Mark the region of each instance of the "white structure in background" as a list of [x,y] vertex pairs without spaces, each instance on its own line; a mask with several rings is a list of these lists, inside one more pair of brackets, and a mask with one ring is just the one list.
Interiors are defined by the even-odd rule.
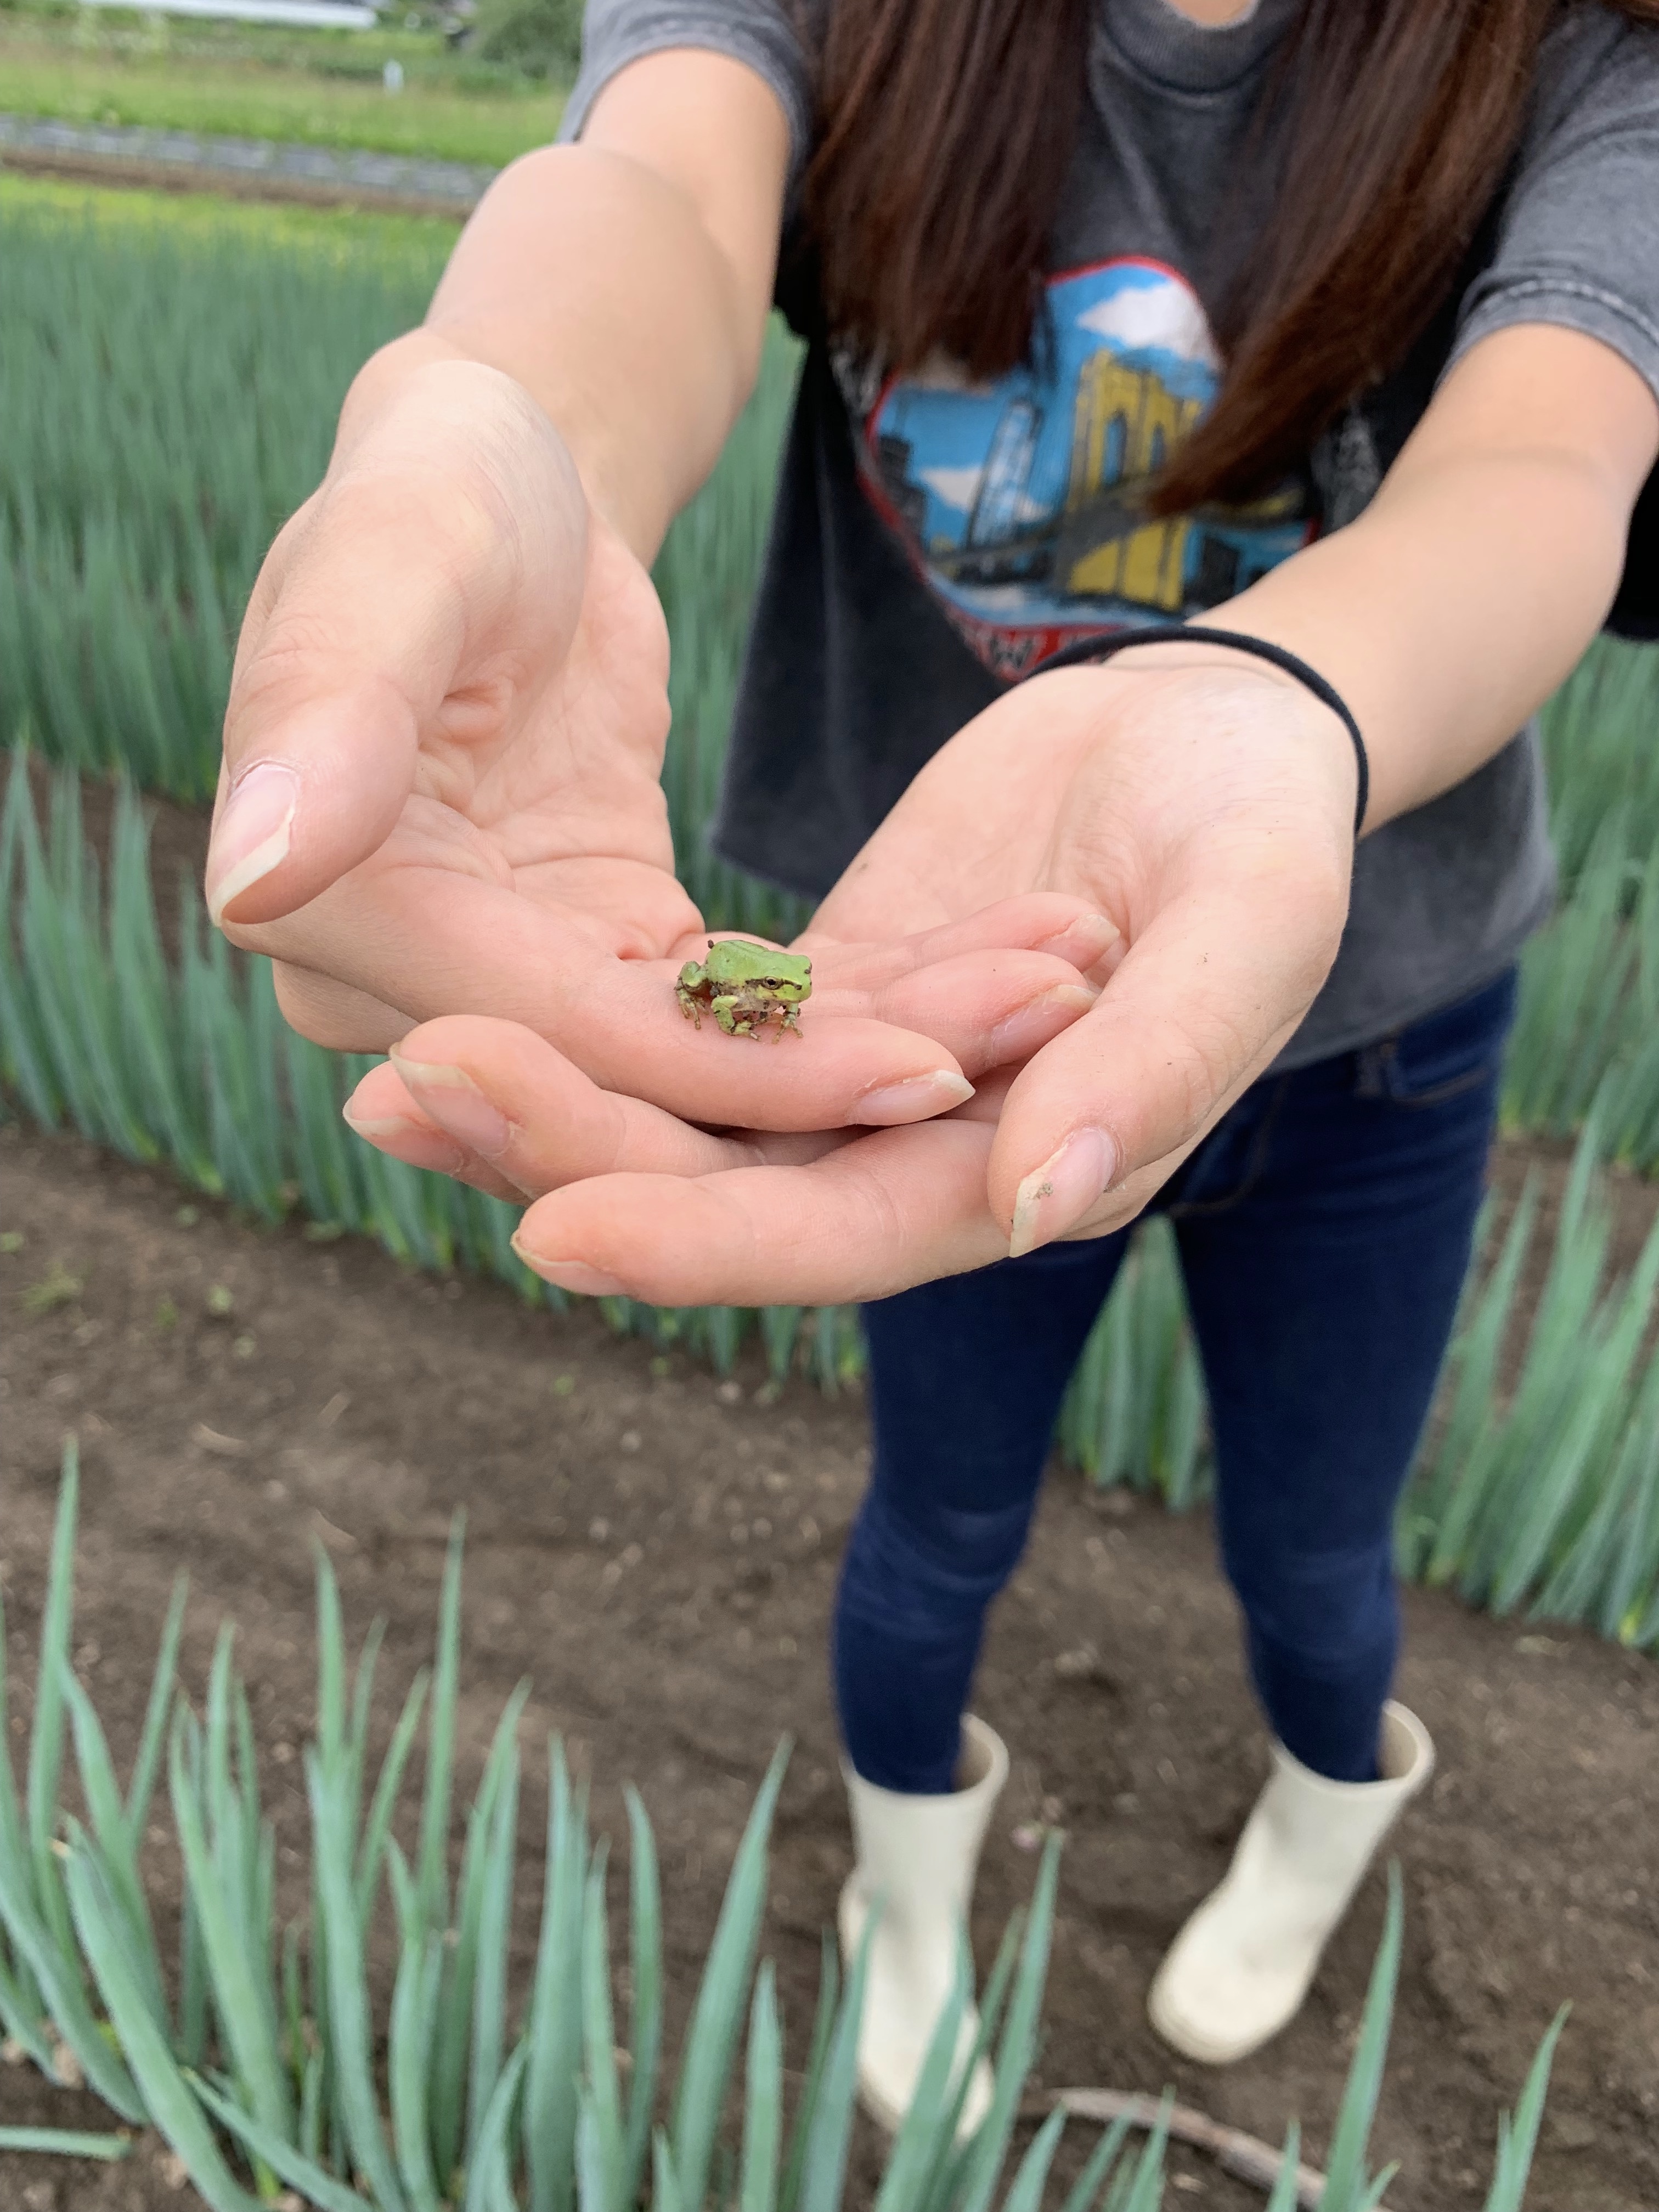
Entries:
[[385,62],[382,76],[384,90],[389,94],[401,94],[404,84],[404,73],[401,62],[393,56]]
[[[141,13],[289,25],[295,27],[325,27],[356,30],[374,27],[379,20],[375,9],[352,0],[137,0]],[[134,6],[136,0],[80,0],[82,6]]]

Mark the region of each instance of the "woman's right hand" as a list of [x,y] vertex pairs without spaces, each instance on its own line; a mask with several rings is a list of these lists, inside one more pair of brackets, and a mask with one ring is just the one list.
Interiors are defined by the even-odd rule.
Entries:
[[783,1051],[750,1052],[682,1020],[672,988],[678,963],[704,950],[702,918],[677,879],[659,772],[668,723],[666,628],[646,568],[590,504],[565,445],[545,413],[513,379],[419,332],[379,356],[353,389],[327,478],[278,537],[255,587],[236,660],[207,882],[210,908],[234,942],[273,957],[283,1012],[301,1032],[332,1048],[382,1051],[422,1021],[462,1011],[520,1022],[550,1041],[605,1090],[630,1093],[700,1121],[792,1129],[913,1121],[957,1104],[1015,1020],[1034,1046],[1076,1016],[1079,976],[1114,933],[1073,901],[1021,902],[1005,921],[911,947],[845,948],[818,966],[820,1020]]

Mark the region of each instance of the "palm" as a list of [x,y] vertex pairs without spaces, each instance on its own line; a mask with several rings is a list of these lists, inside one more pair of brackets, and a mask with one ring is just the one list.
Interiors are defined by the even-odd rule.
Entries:
[[[590,517],[577,592],[559,568],[568,544],[540,524],[539,511],[567,489],[533,428],[520,431],[511,455],[511,479],[480,486],[478,496],[506,520],[511,541],[496,556],[512,585],[480,621],[467,621],[461,651],[420,703],[405,799],[384,842],[297,912],[265,923],[231,925],[237,941],[275,958],[285,1008],[298,1025],[334,1046],[380,1048],[417,1019],[451,1010],[451,975],[469,959],[483,1009],[516,1018],[545,1018],[530,978],[579,969],[581,948],[631,958],[667,957],[701,921],[678,882],[659,775],[666,723],[667,645],[660,609],[646,574],[614,534]],[[284,669],[283,624],[297,619],[283,601],[295,565],[280,541],[260,594],[273,604],[268,624],[256,598],[231,718],[259,719],[266,708],[270,668]],[[419,936],[451,954],[441,963],[386,955],[399,925],[420,919]],[[481,945],[507,943],[523,954],[519,963],[477,957]]]
[[1089,1219],[1097,1231],[1133,1216],[1200,1135],[1292,1033],[1328,972],[1340,936],[1352,855],[1344,816],[1352,806],[1352,760],[1328,713],[1298,686],[1197,648],[1191,664],[1060,672],[1009,695],[971,723],[923,771],[815,919],[815,927],[854,933],[874,911],[896,913],[899,927],[944,918],[975,897],[1020,889],[1077,896],[1110,918],[1121,933],[1105,962],[1110,981],[1091,1017],[1036,1057],[1008,1086],[988,1174],[992,1212],[1010,1219],[1023,1173],[1084,1109],[1118,1133],[1119,1186]]
[[[495,878],[560,926],[577,929],[621,957],[665,957],[701,926],[701,915],[674,877],[672,847],[659,775],[667,723],[667,644],[660,608],[643,569],[611,532],[592,531],[579,617],[568,649],[557,659],[544,651],[518,672],[479,672],[447,708],[424,755],[425,793],[410,806],[439,807],[464,826],[453,853],[423,857],[421,823],[412,819],[376,858],[387,867],[435,866],[469,873],[465,845],[473,837],[488,854]],[[526,607],[520,618],[528,632],[534,617]]]
[[[1008,694],[959,732],[926,768],[814,917],[813,932],[856,938],[882,913],[902,927],[929,927],[971,911],[988,899],[1040,890],[1080,897],[1110,915],[1122,933],[1119,958],[1149,921],[1156,889],[1192,850],[1194,832],[1206,810],[1219,817],[1237,797],[1270,800],[1273,752],[1263,745],[1252,763],[1218,757],[1213,732],[1202,718],[1236,708],[1238,678],[1231,670],[1204,677],[1100,676],[1092,672],[1060,674]],[[1281,709],[1284,698],[1245,678],[1247,707]],[[1197,739],[1192,771],[1179,770],[1181,750]]]

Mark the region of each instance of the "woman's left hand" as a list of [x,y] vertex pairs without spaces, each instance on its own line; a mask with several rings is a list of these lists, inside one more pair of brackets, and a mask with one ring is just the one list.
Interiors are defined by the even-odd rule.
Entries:
[[[1066,1237],[1103,1234],[1128,1222],[1294,1031],[1323,981],[1341,939],[1352,864],[1356,763],[1340,721],[1290,677],[1178,634],[1103,666],[1040,675],[988,708],[933,757],[819,910],[803,946],[885,940],[961,920],[1001,898],[1038,890],[1080,897],[1115,922],[1122,937],[1095,975],[1105,987],[1086,1011],[1026,1060],[990,1076],[957,1114],[903,1128],[782,1137],[708,1132],[594,1085],[542,1041],[508,1024],[454,1017],[415,1031],[351,1102],[353,1122],[392,1150],[510,1194],[536,1197],[514,1241],[537,1272],[574,1291],[625,1292],[658,1304],[823,1304],[871,1298]],[[448,1106],[477,1091],[505,1142],[484,1158]]]

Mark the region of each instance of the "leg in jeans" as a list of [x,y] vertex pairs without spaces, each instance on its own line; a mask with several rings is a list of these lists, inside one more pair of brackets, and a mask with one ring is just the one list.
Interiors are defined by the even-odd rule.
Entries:
[[874,1446],[872,1478],[849,1542],[833,1624],[836,1686],[847,1752],[857,1775],[883,1789],[929,1796],[950,1791],[957,1762],[960,1726],[988,1606],[1012,1573],[1024,1547],[1058,1410],[1070,1374],[1122,1258],[1125,1236],[1052,1247],[1021,1260],[921,1286],[865,1309]]
[[1276,1735],[1303,1765],[1334,1781],[1368,1782],[1375,1778],[1381,1710],[1391,1684],[1399,1640],[1391,1527],[1449,1338],[1481,1196],[1514,985],[1510,976],[1385,1042],[1258,1085],[1249,1097],[1261,1126],[1247,1176],[1230,1192],[1208,1195],[1200,1153],[1170,1203],[1208,1385],[1218,1455],[1219,1539],[1227,1571],[1244,1612],[1251,1673]]
[[[1449,1337],[1478,1207],[1514,983],[1510,977],[1389,1042],[1254,1085],[1159,1196],[1176,1224],[1218,1437],[1223,1554],[1246,1613],[1252,1669],[1273,1729],[1302,1763],[1337,1780],[1370,1779],[1398,1637],[1389,1547],[1392,1516]],[[1065,1383],[1122,1257],[1122,1236],[1048,1248],[1027,1259],[930,1285],[867,1308],[875,1467],[844,1565],[835,1626],[835,1686],[854,1770],[882,1788],[924,1795],[948,1791],[986,1610],[1018,1564]]]
[[[1019,1559],[1065,1383],[1121,1256],[1123,1238],[1066,1246],[917,1289],[866,1309],[875,1452],[872,1478],[848,1550],[834,1625],[836,1684],[847,1752],[854,1862],[838,1901],[837,1926],[844,1968],[862,1957],[866,1975],[856,2055],[860,2097],[882,2125],[896,2129],[909,2109],[937,2023],[954,1983],[981,1845],[1007,1771],[1007,1753],[992,1730],[962,1724],[986,1610]],[[976,2128],[992,2104],[991,2068],[982,2057],[961,2081],[963,2132]],[[970,2006],[959,2024],[956,2063],[965,2069],[980,2023]]]

